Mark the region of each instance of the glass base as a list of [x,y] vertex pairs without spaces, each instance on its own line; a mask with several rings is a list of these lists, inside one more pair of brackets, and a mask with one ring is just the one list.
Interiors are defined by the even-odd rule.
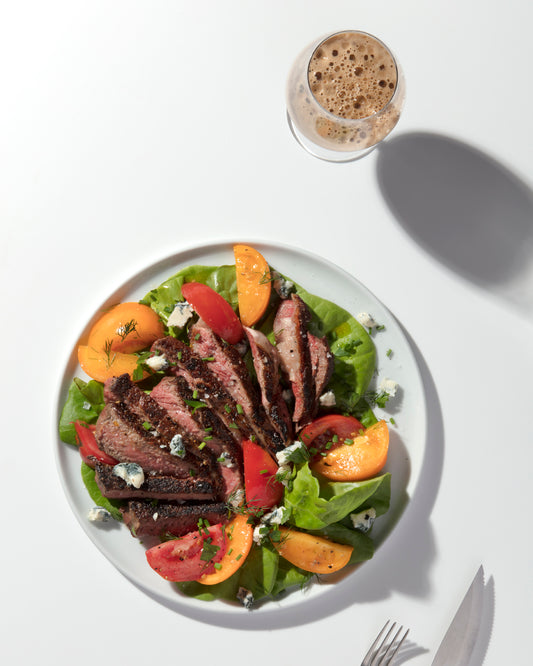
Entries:
[[287,119],[291,132],[297,141],[307,152],[316,157],[325,161],[337,163],[343,163],[355,161],[364,157],[373,151],[378,146],[376,144],[365,149],[361,149],[356,151],[337,151],[324,148],[312,142],[299,131],[294,124],[288,112],[287,113]]

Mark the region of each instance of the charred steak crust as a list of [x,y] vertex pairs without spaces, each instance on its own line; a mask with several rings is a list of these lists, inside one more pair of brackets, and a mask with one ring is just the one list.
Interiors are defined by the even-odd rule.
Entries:
[[197,399],[209,407],[218,416],[239,446],[243,439],[250,439],[254,434],[243,413],[237,408],[237,404],[219,380],[209,369],[206,362],[198,355],[192,351],[188,345],[172,337],[167,337],[157,340],[152,347],[152,351],[157,351],[164,355],[171,364],[171,372],[177,376],[183,377],[187,382],[192,390],[197,391]]
[[162,407],[166,409],[172,418],[197,437],[202,439],[216,457],[224,483],[224,496],[226,500],[237,489],[243,486],[243,472],[242,449],[235,441],[219,418],[207,405],[201,408],[197,408],[193,392],[184,378],[180,376],[168,376],[163,378],[153,390],[151,395]]
[[212,485],[208,480],[192,478],[182,479],[170,476],[154,475],[145,477],[145,481],[138,489],[129,485],[122,479],[113,474],[113,467],[96,461],[95,470],[95,480],[103,496],[112,499],[128,499],[132,498],[141,499],[145,498],[167,500],[205,501],[214,499],[214,490]]
[[[156,437],[145,430],[140,419],[129,411],[123,403],[108,403],[104,408],[99,417],[96,425],[95,434],[99,447],[105,452],[120,462],[134,462],[140,465],[146,473],[168,475],[183,478],[196,477],[200,476],[200,469],[196,458],[187,452],[183,458],[171,455],[169,451],[160,447],[160,443]],[[210,479],[210,474],[205,476]]]
[[145,536],[150,535],[157,536],[168,533],[178,537],[197,530],[199,518],[206,520],[212,525],[229,522],[229,514],[227,506],[222,503],[194,503],[180,504],[169,502],[159,502],[155,505],[149,501],[130,500],[126,506],[121,508],[124,522],[128,527],[134,536]]
[[157,440],[159,447],[163,450],[170,450],[170,443],[176,435],[180,435],[186,450],[186,456],[194,462],[194,468],[200,476],[211,477],[214,488],[221,492],[222,481],[213,454],[205,447],[201,446],[201,440],[195,438],[182,428],[171,418],[166,410],[160,407],[156,401],[132,382],[128,373],[108,380],[105,385],[104,394],[108,402],[123,404],[146,424],[150,426],[149,434]]
[[200,320],[189,330],[190,346],[193,351],[206,360],[208,368],[218,379],[242,411],[259,444],[264,448],[274,453],[284,448],[285,443],[271,422],[260,400],[260,396],[252,380],[246,365],[236,348],[226,343],[207,326],[204,321]]

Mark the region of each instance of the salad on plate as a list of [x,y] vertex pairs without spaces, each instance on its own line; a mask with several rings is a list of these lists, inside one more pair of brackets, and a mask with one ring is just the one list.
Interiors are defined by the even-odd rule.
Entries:
[[136,302],[122,302],[102,313],[76,351],[84,377],[73,377],[59,420],[60,440],[80,449],[82,479],[93,504],[86,517],[96,525],[119,520],[145,546],[146,566],[188,596],[203,600],[219,599],[243,604],[247,608],[367,560],[373,556],[372,523],[389,510],[391,478],[384,470],[389,449],[389,422],[374,416],[373,405],[383,406],[396,389],[394,382],[378,391],[368,389],[377,367],[373,336],[379,327],[369,314],[359,313],[356,317],[331,301],[314,295],[274,269],[254,247],[236,243],[233,265],[210,266],[195,264],[180,270]]

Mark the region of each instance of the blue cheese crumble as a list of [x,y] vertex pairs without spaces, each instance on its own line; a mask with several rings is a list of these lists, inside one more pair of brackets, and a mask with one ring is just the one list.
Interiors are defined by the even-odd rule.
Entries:
[[374,508],[370,508],[366,510],[359,513],[350,514],[350,518],[353,525],[354,529],[358,530],[364,533],[368,532],[371,528],[375,520],[376,516],[376,512]]
[[124,480],[128,486],[134,487],[138,489],[144,482],[144,473],[142,468],[136,463],[126,462],[127,463],[122,462],[113,467],[113,475],[114,475]]
[[170,453],[175,456],[182,458],[184,458],[186,454],[185,446],[184,444],[182,435],[176,433],[173,437],[169,443]]
[[87,517],[90,522],[106,522],[111,521],[112,517],[109,511],[103,507],[99,506],[95,506],[88,511]]
[[164,355],[154,355],[146,360],[145,363],[149,368],[155,372],[162,371],[166,370],[169,366],[169,362]]
[[193,315],[192,307],[189,303],[185,301],[186,302],[178,302],[175,306],[173,311],[170,315],[167,321],[167,325],[174,327],[183,328],[188,321]]

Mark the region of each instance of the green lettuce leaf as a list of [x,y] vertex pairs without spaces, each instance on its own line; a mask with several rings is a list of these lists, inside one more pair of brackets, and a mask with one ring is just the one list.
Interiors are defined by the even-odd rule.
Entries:
[[[284,497],[284,506],[291,511],[290,522],[297,527],[308,530],[318,530],[340,521],[360,507],[364,506],[367,501],[376,494],[379,501],[379,512],[383,513],[384,505],[388,506],[387,495],[390,501],[390,474],[385,474],[366,481],[347,483],[330,482],[321,484],[311,471],[308,463],[304,463],[298,470],[293,480],[291,489],[286,489]],[[377,493],[381,487],[381,493]]]
[[96,505],[107,509],[115,520],[122,521],[122,514],[119,509],[122,505],[122,501],[105,498],[101,493],[95,479],[95,470],[93,469],[84,462],[82,462],[81,469],[81,473],[82,479],[91,498]]
[[235,266],[222,266],[216,267],[210,266],[194,265],[183,269],[146,294],[140,302],[151,307],[158,313],[162,320],[166,323],[177,302],[184,300],[180,289],[184,283],[194,281],[206,284],[215,290],[229,302],[237,312],[238,302]]
[[99,382],[93,380],[86,382],[79,378],[74,378],[69,388],[67,399],[63,407],[59,423],[59,433],[61,441],[70,444],[77,444],[74,423],[77,420],[83,421],[87,423],[95,423],[104,406],[103,387]]

